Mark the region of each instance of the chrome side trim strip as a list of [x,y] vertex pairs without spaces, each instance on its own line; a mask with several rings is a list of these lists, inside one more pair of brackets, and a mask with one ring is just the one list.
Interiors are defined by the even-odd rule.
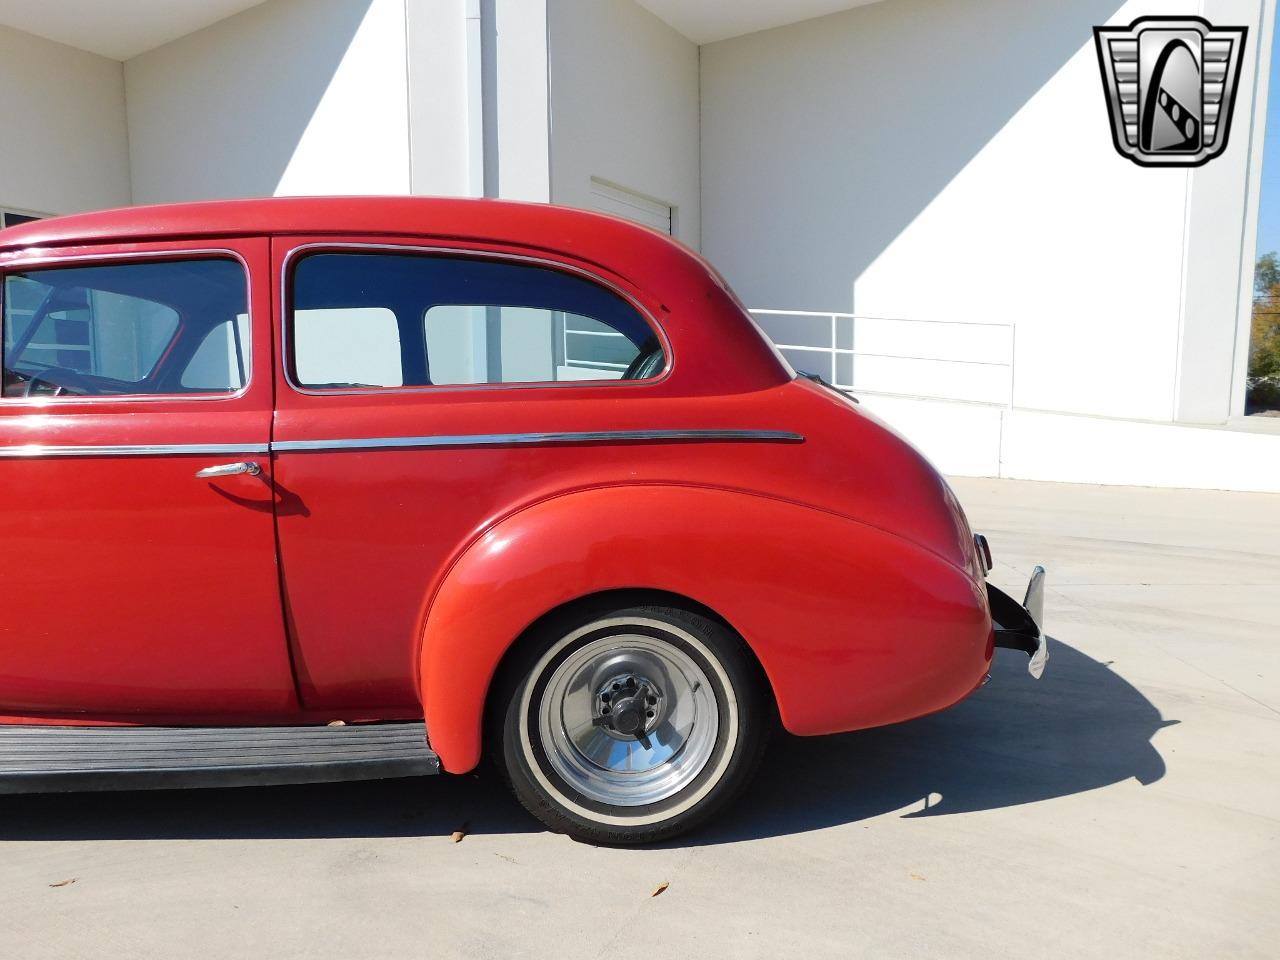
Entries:
[[49,446],[36,444],[24,445],[0,448],[0,458],[119,457],[193,455],[222,456],[247,454],[265,455],[270,452],[268,444],[206,444]]
[[783,431],[739,429],[690,429],[686,430],[653,430],[493,434],[280,441],[271,443],[272,452],[293,452],[488,446],[639,442],[650,441],[725,441],[802,442],[805,438],[799,434]]
[[742,429],[689,429],[685,430],[651,430],[529,433],[357,438],[281,441],[265,444],[78,445],[68,446],[30,444],[0,448],[0,458],[54,458],[263,455],[271,453],[320,451],[348,451],[453,447],[649,442],[804,442],[803,435],[785,431]]

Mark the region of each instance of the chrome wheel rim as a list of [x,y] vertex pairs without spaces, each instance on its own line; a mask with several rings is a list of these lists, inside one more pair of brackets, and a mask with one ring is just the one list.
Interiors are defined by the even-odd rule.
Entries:
[[550,767],[573,791],[597,803],[632,807],[662,802],[681,792],[703,772],[714,752],[721,723],[713,686],[699,662],[674,644],[640,634],[621,632],[587,642],[556,665],[543,689],[537,707],[538,730]]

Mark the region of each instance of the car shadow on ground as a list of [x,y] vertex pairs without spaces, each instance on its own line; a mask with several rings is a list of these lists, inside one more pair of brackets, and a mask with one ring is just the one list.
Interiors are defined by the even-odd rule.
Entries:
[[[734,809],[671,846],[707,845],[804,832],[900,810],[910,818],[1014,806],[1093,789],[1132,778],[1146,785],[1163,777],[1165,765],[1150,740],[1156,731],[1171,723],[1135,688],[1099,661],[1055,640],[1046,677],[1037,683],[1026,675],[1024,655],[999,651],[991,683],[951,710],[893,727],[823,738],[777,737],[758,777]],[[448,836],[459,828],[478,835],[541,831],[491,773],[467,776],[284,787],[0,797],[0,840],[217,839]]]
[[1025,655],[1011,651],[997,651],[991,682],[952,709],[904,724],[830,737],[806,738],[782,736],[771,746],[760,776],[734,810],[686,842],[693,844],[712,844],[803,832],[898,811],[905,817],[935,816],[1009,807],[1087,791],[1132,778],[1146,786],[1165,774],[1165,763],[1151,741],[1155,732],[1171,724],[1141,692],[1102,663],[1051,637],[1051,659],[1042,681],[1027,676]]

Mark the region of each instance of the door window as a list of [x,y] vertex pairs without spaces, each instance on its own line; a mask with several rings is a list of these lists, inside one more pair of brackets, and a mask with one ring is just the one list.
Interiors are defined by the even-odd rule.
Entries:
[[313,390],[468,384],[541,383],[584,380],[646,379],[662,373],[666,359],[656,334],[637,309],[620,296],[582,277],[540,266],[448,256],[371,253],[317,253],[301,258],[293,274],[291,328],[293,382]]
[[233,260],[212,258],[37,269],[6,274],[3,286],[3,356],[5,396],[80,396],[179,393],[234,393],[247,383],[249,342],[246,279],[242,266]]

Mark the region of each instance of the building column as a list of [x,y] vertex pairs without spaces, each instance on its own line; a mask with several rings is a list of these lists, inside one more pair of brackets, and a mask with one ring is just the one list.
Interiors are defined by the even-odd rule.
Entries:
[[549,107],[547,73],[546,0],[449,0],[445,2],[406,1],[410,98],[411,191],[418,195],[485,196],[545,202],[549,200]]
[[1260,0],[1205,0],[1204,15],[1213,25],[1247,26],[1248,30],[1228,147],[1220,157],[1188,172],[1181,321],[1179,325],[1173,420],[1185,423],[1220,423],[1243,413],[1244,377],[1247,361],[1263,143],[1267,106],[1267,90],[1275,12],[1274,5]]

